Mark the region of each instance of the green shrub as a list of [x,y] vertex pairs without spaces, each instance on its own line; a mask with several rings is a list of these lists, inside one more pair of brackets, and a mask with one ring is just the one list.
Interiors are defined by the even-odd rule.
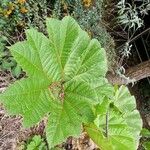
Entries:
[[[45,23],[45,17],[47,17],[47,9],[46,0],[39,1],[37,0],[32,0],[28,1],[24,0],[4,0],[0,1],[0,23],[1,21],[0,28],[0,55],[0,67],[1,71],[9,71],[14,77],[18,78],[22,72],[21,68],[16,62],[11,55],[9,51],[9,50],[5,47],[15,43],[16,41],[20,41],[24,40],[25,36],[24,33],[24,29],[31,27],[35,27],[39,29],[40,31],[45,32],[45,26],[44,21]],[[5,40],[2,38],[5,37]]]
[[141,136],[142,136],[140,144],[141,144],[141,148],[143,148],[145,150],[149,150],[150,146],[150,141],[149,143],[150,139],[150,130],[149,130],[145,128],[143,128],[141,132]]
[[7,71],[11,72],[12,76],[16,77],[17,78],[18,78],[22,71],[21,67],[18,65],[17,64],[13,57],[11,56],[9,52],[5,47],[6,43],[7,43],[6,41],[6,37],[1,37],[0,40],[0,71]]
[[[0,37],[0,54],[1,52],[0,61],[0,67],[1,71],[10,71],[14,77],[19,77],[19,76],[21,73],[21,69],[20,67],[13,58],[10,54],[8,50],[5,46],[9,44],[13,43],[17,41],[18,35],[16,35],[16,32],[19,32],[18,29],[23,27],[25,26],[25,22],[24,22],[26,14],[27,14],[28,10],[28,6],[25,0],[11,0],[13,1],[7,0],[3,0],[1,1],[0,2]],[[17,36],[15,40],[14,36]]]
[[140,116],[137,110],[135,110],[136,105],[135,100],[128,92],[127,88],[123,87],[117,89],[109,85],[105,77],[107,70],[107,64],[105,52],[96,38],[91,40],[87,33],[81,29],[75,20],[70,17],[64,17],[61,21],[56,19],[47,19],[47,28],[49,39],[43,34],[34,29],[30,29],[26,31],[27,40],[15,44],[10,47],[11,52],[17,62],[27,73],[28,78],[17,81],[12,85],[3,93],[0,95],[0,99],[10,114],[19,114],[23,116],[23,123],[25,127],[29,127],[37,123],[45,116],[49,119],[45,130],[48,143],[50,148],[62,142],[70,136],[79,136],[83,127],[98,146],[105,150],[110,144],[110,148],[116,150],[125,149],[136,150],[139,140],[139,135],[142,125]]
[[45,142],[44,141],[41,137],[36,135],[37,136],[34,136],[31,140],[26,146],[26,150],[46,150]]

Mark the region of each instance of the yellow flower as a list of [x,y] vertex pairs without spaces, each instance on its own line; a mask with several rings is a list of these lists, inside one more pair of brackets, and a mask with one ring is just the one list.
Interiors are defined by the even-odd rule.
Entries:
[[12,13],[12,10],[8,9],[9,10],[4,11],[4,16],[7,17]]
[[29,11],[24,7],[23,6],[20,10],[21,13],[27,13]]
[[87,31],[88,34],[91,39],[92,36],[92,32],[91,31]]
[[19,21],[17,25],[22,27],[25,26],[25,22],[23,21]]
[[83,0],[83,3],[85,7],[90,7],[91,3],[92,5],[92,0]]
[[15,4],[14,4],[10,2],[8,5],[8,7],[10,10],[14,10],[15,8]]
[[27,1],[25,0],[18,0],[18,3],[23,4]]

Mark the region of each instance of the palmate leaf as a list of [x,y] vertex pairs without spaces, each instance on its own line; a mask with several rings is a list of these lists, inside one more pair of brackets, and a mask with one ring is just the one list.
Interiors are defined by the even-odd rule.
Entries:
[[83,122],[88,122],[93,120],[93,113],[90,106],[98,102],[96,91],[93,87],[95,80],[99,78],[103,79],[107,70],[107,67],[105,53],[96,39],[91,40],[86,32],[79,27],[75,20],[70,17],[65,17],[63,20],[47,19],[47,27],[49,38],[34,29],[30,29],[26,31],[27,40],[13,44],[10,48],[12,54],[18,63],[27,73],[28,78],[16,82],[7,89],[4,93],[0,95],[0,99],[11,114],[20,114],[24,117],[23,122],[27,128],[40,121],[43,116],[49,115],[48,123],[46,129],[46,134],[50,148],[65,140],[69,136],[78,136],[81,130],[81,126]]
[[[140,132],[142,128],[142,121],[139,113],[136,109],[136,105],[134,97],[130,95],[130,94],[127,88],[123,86],[120,87],[120,88],[115,91],[114,89],[114,96],[111,100],[106,97],[103,100],[100,104],[96,106],[96,111],[97,117],[94,122],[96,126],[96,127],[90,126],[92,127],[86,127],[86,130],[90,136],[102,150],[108,149],[113,150],[125,150],[127,149],[132,150],[136,150],[138,146],[140,137]],[[109,148],[105,147],[109,144]],[[97,136],[97,135],[101,134],[101,136]],[[104,144],[100,143],[103,141]]]

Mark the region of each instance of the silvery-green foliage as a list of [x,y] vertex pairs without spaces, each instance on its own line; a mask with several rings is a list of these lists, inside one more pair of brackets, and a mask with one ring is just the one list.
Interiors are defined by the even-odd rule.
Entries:
[[131,55],[131,52],[132,44],[130,44],[127,42],[126,42],[124,47],[123,47],[121,51],[121,55],[124,57],[127,57],[128,59],[129,55]]
[[[150,1],[148,0],[135,0],[133,5],[133,3],[131,4],[129,3],[125,0],[120,0],[117,5],[118,11],[118,19],[120,23],[124,25],[125,28],[133,28],[133,30],[135,30],[143,26],[143,21],[142,17],[138,17],[141,15],[142,16],[147,15],[149,10],[150,10]],[[137,7],[136,2],[140,2],[142,3],[138,6]]]

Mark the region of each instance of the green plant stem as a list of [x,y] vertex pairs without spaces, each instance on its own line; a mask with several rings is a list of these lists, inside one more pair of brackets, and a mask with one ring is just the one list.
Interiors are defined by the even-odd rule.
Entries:
[[108,137],[108,131],[109,125],[108,127],[109,114],[109,109],[106,114],[106,126],[105,131],[107,139]]

